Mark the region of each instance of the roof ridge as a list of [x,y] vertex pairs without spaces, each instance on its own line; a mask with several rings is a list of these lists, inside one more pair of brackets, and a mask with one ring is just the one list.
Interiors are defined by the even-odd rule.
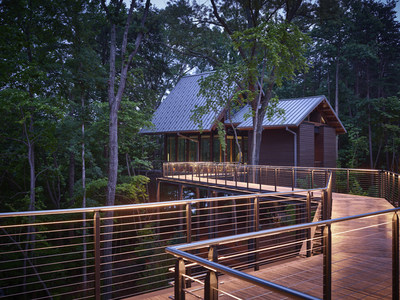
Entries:
[[291,98],[287,98],[283,99],[279,98],[279,101],[297,100],[305,99],[310,98],[315,98],[313,99],[322,97],[326,99],[328,98],[324,95],[316,95],[314,96],[307,96],[303,97]]
[[184,78],[198,76],[206,75],[207,74],[213,73],[216,71],[206,71],[208,72],[197,73],[199,74],[186,75],[181,78]]

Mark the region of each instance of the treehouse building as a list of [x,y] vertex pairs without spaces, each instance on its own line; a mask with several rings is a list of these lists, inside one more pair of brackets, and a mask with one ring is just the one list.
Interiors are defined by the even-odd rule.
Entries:
[[[267,165],[317,167],[336,167],[336,135],[347,133],[343,125],[327,100],[324,95],[291,99],[280,99],[277,109],[283,109],[284,114],[280,116],[274,116],[270,121],[266,116],[263,122],[262,142],[260,148],[260,159],[259,164]],[[158,108],[153,117],[153,127],[141,129],[141,133],[164,135],[164,161],[203,161],[226,162],[239,162],[240,157],[231,123],[225,119],[225,111],[222,107],[219,112],[210,112],[201,117],[202,130],[191,118],[194,108],[206,105],[206,99],[199,95],[199,80],[210,73],[205,73],[183,77],[176,86]],[[230,118],[236,129],[242,152],[241,163],[248,163],[248,153],[251,145],[252,135],[252,118],[244,118],[250,111],[249,106],[245,106]],[[215,119],[224,122],[227,134],[225,140],[227,147],[225,153],[222,149],[216,128]]]

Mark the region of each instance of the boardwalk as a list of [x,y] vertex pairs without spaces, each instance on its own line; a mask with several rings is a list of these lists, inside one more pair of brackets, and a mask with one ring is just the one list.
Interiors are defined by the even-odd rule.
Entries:
[[[333,238],[332,261],[332,293],[333,299],[391,299],[391,216],[381,216],[332,225]],[[248,273],[290,287],[317,297],[322,298],[322,254],[308,258],[297,258],[287,262],[262,267],[260,271]],[[384,199],[340,194],[333,194],[333,218],[335,218],[386,209],[394,207]],[[227,276],[221,276],[219,288],[231,294],[240,299],[281,299],[282,297],[278,295]],[[166,299],[174,294],[172,288],[136,297],[130,299],[144,299],[153,300]],[[202,289],[197,291],[194,286],[194,293],[202,297]],[[220,299],[233,299],[225,295],[220,294]],[[187,299],[198,299],[193,296],[187,295]],[[365,227],[360,231],[353,230],[361,227]]]

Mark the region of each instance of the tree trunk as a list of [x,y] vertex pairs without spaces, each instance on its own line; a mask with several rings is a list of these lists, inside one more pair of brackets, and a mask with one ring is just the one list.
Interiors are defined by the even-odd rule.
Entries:
[[372,137],[371,118],[371,106],[369,102],[370,96],[370,82],[368,66],[367,64],[367,91],[368,109],[368,130],[369,148],[370,167],[372,170],[373,166],[373,162],[372,143]]
[[[336,63],[335,80],[335,111],[338,117],[339,117],[339,59],[340,59],[338,55]],[[338,146],[339,142],[338,140],[338,136],[336,136],[336,161],[338,158]]]
[[[82,117],[81,131],[82,133],[82,146],[81,150],[82,168],[82,188],[83,192],[82,201],[82,208],[86,208],[86,173],[85,150],[85,128],[84,115]],[[83,237],[82,241],[83,247],[83,274],[82,278],[85,291],[87,288],[87,271],[86,264],[87,256],[86,233],[86,213],[84,212],[82,218],[83,216]],[[82,95],[81,100],[82,114],[84,114],[85,107],[84,97]]]
[[374,165],[373,161],[372,144],[372,135],[371,122],[370,117],[369,115],[368,126],[368,132],[369,148],[369,152],[370,164],[370,168],[373,169]]
[[68,194],[71,199],[72,199],[74,191],[75,175],[75,155],[73,151],[70,152],[69,162],[69,166],[68,175],[69,173],[68,180]]
[[108,176],[107,197],[107,201],[106,205],[110,206],[114,205],[118,170],[118,109],[115,101],[110,108],[109,134],[109,165]]
[[116,72],[115,68],[116,48],[116,28],[115,24],[111,24],[110,53],[110,75],[108,85],[108,98],[110,111],[109,116],[109,164],[108,175],[107,196],[106,205],[114,205],[116,184],[117,180],[118,162],[118,126],[117,122],[118,118],[118,106],[116,102],[114,89],[115,85],[115,78]]

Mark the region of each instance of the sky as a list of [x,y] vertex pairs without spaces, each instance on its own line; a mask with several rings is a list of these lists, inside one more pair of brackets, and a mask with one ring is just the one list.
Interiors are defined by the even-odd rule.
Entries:
[[[156,6],[158,8],[165,8],[166,5],[168,0],[151,0],[152,5]],[[400,21],[400,0],[397,0],[396,8],[397,16],[397,21]],[[198,0],[197,2],[202,2]],[[381,1],[384,2],[386,1]],[[203,1],[205,0],[201,0]]]

